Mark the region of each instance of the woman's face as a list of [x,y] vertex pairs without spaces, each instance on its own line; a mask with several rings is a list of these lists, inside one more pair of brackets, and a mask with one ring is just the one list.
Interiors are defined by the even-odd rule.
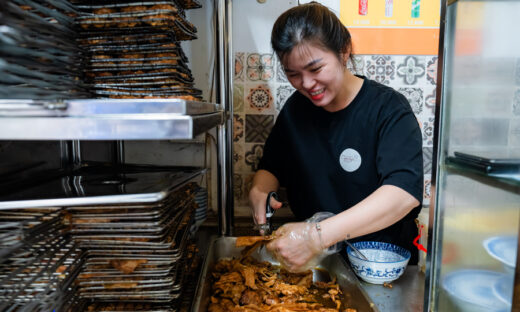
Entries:
[[311,100],[313,104],[326,110],[332,112],[339,110],[345,107],[346,103],[346,90],[344,83],[346,68],[334,53],[326,50],[314,44],[308,43],[303,43],[293,48],[291,52],[284,58],[284,68],[287,78],[294,88]]

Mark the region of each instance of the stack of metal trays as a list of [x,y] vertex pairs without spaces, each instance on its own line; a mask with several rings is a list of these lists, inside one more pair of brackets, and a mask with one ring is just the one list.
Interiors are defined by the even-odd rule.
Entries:
[[77,45],[74,18],[78,11],[65,0],[49,0],[44,2],[32,0],[8,0],[2,2],[2,11],[0,15],[0,98],[11,99],[39,99],[51,100],[71,98],[82,98],[90,96],[87,85],[82,82],[83,63],[84,53]]
[[79,45],[89,52],[90,58],[86,68],[87,81],[91,86],[95,94],[101,97],[120,98],[178,98],[197,101],[202,100],[201,91],[195,88],[191,71],[187,65],[188,61],[181,48],[179,41],[196,39],[196,27],[186,20],[183,7],[175,1],[165,1],[129,2],[91,1],[87,3],[78,2],[76,6],[86,14],[77,17],[77,22],[82,31],[80,32]]
[[177,3],[185,9],[190,9],[199,8],[202,6],[198,1],[194,0],[176,0],[176,4]]
[[193,221],[193,213],[196,208],[194,200],[195,183],[189,183],[172,192],[164,199],[154,204],[138,205],[134,204],[104,205],[73,207],[67,209],[71,217],[71,233],[80,246],[88,250],[86,263],[78,279],[80,297],[100,302],[168,303],[170,307],[174,306],[181,293],[187,249],[190,227]]
[[154,204],[165,199],[168,194],[205,173],[207,169],[191,167],[180,167],[176,169],[163,169],[159,167],[158,171],[154,171],[153,167],[140,169],[132,167],[125,167],[88,167],[33,185],[18,190],[0,197],[0,209],[6,209],[40,207],[60,207],[123,204]]
[[183,11],[175,1],[135,1],[122,3],[118,1],[110,3],[106,1],[102,4],[96,5],[91,2],[87,5],[77,5],[79,9],[91,14],[78,16],[78,23],[81,28],[86,30],[107,29],[124,29],[128,30],[137,27],[154,27],[154,29],[162,29],[166,30],[173,29],[178,40],[188,40],[196,38],[196,27],[186,20]]
[[63,210],[55,208],[33,210],[7,210],[1,211],[0,225],[2,229],[0,255],[0,311],[68,311],[79,302],[77,295],[77,286],[73,283],[79,273],[85,259],[84,254],[67,233],[67,228],[63,221],[65,215]]

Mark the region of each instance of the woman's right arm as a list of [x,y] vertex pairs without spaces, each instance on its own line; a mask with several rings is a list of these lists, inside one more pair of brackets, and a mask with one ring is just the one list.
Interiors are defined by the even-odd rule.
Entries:
[[[260,169],[255,174],[250,192],[249,193],[249,203],[252,210],[255,224],[262,224],[266,223],[266,214],[265,205],[268,193],[271,191],[277,191],[279,187],[279,181],[273,174],[266,170]],[[273,198],[271,198],[271,206],[273,209],[277,209],[281,208],[282,204],[281,202],[277,201]]]

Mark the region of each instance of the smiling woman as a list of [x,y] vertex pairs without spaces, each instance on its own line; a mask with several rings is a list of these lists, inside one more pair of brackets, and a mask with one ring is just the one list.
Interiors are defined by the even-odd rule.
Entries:
[[[408,249],[412,255],[410,263],[417,263],[417,252],[412,243],[418,232],[414,220],[420,211],[423,187],[422,135],[410,105],[404,96],[390,88],[363,76],[354,75],[346,65],[352,55],[352,44],[349,32],[330,10],[317,2],[296,6],[283,13],[274,24],[271,39],[271,44],[279,59],[289,81],[296,90],[286,101],[266,142],[249,196],[255,224],[265,223],[265,202],[268,192],[277,190],[279,186],[285,186],[291,210],[300,222],[284,225],[275,234],[276,238],[268,244],[267,249],[275,250],[279,261],[294,271],[299,271],[318,257],[330,246],[347,239],[354,242],[359,240],[387,242]],[[319,212],[332,212],[334,216],[318,221],[310,217]],[[281,203],[272,198],[270,207],[281,208]]]

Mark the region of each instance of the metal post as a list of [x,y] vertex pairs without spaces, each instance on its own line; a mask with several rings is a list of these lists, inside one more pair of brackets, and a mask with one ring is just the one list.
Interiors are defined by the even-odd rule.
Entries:
[[218,86],[217,93],[217,103],[220,103],[225,113],[225,122],[217,128],[217,154],[218,166],[217,170],[218,178],[218,203],[219,233],[222,235],[232,235],[234,223],[233,192],[232,139],[232,131],[233,127],[232,118],[232,79],[233,75],[231,63],[233,64],[231,40],[232,37],[231,32],[232,27],[231,22],[231,17],[232,9],[231,0],[214,0],[214,11],[216,15],[216,33],[217,53],[216,58]]
[[434,220],[440,218],[440,213],[437,206],[438,202],[437,193],[437,188],[439,176],[439,160],[441,159],[440,150],[441,133],[440,129],[441,125],[441,107],[443,90],[445,53],[445,38],[446,26],[447,0],[441,0],[438,59],[437,82],[434,127],[434,139],[431,184],[430,189],[431,197],[429,210],[428,233],[428,251],[426,261],[424,302],[423,311],[435,311],[437,302],[436,301],[435,285],[438,285],[438,267],[440,260],[436,255],[440,247],[438,244],[440,231],[436,230]]
[[79,168],[81,165],[82,160],[81,153],[81,142],[78,140],[73,140],[72,143],[72,168],[75,169]]
[[71,157],[72,149],[71,142],[69,141],[60,141],[60,163],[61,169],[69,170],[71,167],[72,162]]
[[114,142],[114,148],[115,152],[113,152],[113,163],[116,165],[124,165],[125,161],[125,154],[124,141],[120,140]]

